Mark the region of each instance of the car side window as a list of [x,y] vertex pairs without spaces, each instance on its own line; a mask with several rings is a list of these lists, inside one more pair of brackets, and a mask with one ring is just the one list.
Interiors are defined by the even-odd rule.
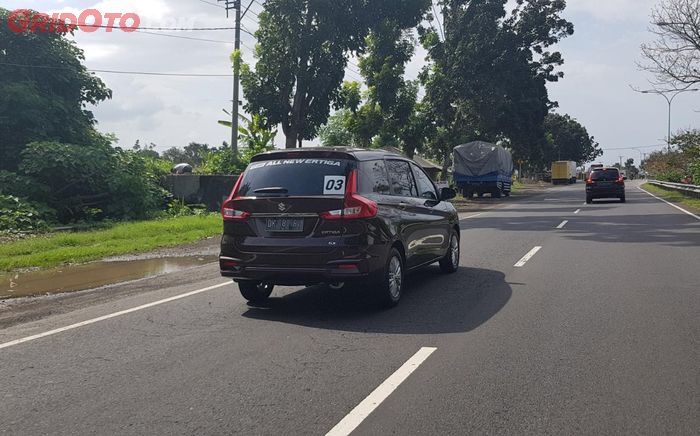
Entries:
[[424,171],[416,165],[411,164],[417,185],[418,191],[418,197],[431,200],[436,200],[438,199],[435,187],[433,183],[430,178],[426,175]]
[[359,166],[359,192],[364,194],[373,193],[386,195],[390,195],[390,187],[386,167],[384,160],[374,160],[372,161],[361,162]]
[[391,191],[393,195],[408,197],[417,197],[417,191],[410,167],[408,162],[397,160],[388,160],[386,161],[391,187]]

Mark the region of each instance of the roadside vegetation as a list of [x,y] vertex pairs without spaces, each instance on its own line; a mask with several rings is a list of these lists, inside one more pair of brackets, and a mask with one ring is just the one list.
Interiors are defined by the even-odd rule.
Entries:
[[687,196],[677,191],[666,189],[649,183],[643,184],[642,188],[653,194],[658,196],[668,201],[686,206],[696,212],[700,212],[700,199]]
[[0,270],[5,272],[14,270],[40,267],[46,268],[69,264],[87,262],[113,256],[151,251],[156,249],[181,245],[198,241],[221,233],[222,221],[219,214],[207,214],[196,216],[185,216],[155,220],[118,223],[104,229],[73,232],[61,232],[0,243]]

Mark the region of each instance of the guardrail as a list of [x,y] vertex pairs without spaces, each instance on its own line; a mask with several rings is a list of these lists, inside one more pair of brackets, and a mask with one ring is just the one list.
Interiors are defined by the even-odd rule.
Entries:
[[700,186],[695,185],[674,183],[654,180],[652,180],[648,183],[668,189],[671,189],[682,193],[683,194],[691,197],[700,198]]

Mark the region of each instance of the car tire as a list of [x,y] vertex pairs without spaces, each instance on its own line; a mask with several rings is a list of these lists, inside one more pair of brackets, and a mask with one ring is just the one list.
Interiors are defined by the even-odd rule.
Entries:
[[498,199],[502,198],[502,193],[500,189],[496,189],[498,190],[492,192],[492,198],[494,198]]
[[449,274],[453,273],[457,271],[459,267],[460,255],[460,241],[457,233],[453,231],[450,237],[450,244],[448,248],[448,251],[443,259],[440,260],[439,265],[443,273]]
[[620,197],[620,202],[622,203],[626,203],[626,196],[624,195]]
[[586,201],[587,204],[592,204],[593,202],[593,198],[589,196],[587,196]]
[[252,303],[258,303],[266,301],[270,296],[274,288],[274,285],[260,282],[250,281],[244,281],[237,283],[242,296],[248,301]]
[[340,291],[346,288],[346,283],[344,282],[337,282],[335,283],[326,283],[326,285],[330,290],[335,291]]
[[380,308],[388,308],[395,307],[400,301],[402,293],[404,281],[404,265],[403,258],[396,248],[392,248],[387,259],[384,269],[380,273],[376,283],[376,290],[379,302]]

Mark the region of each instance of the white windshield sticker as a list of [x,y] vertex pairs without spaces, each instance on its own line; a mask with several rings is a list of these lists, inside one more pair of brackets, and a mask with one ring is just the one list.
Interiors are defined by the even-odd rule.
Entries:
[[324,181],[324,188],[323,195],[343,195],[345,192],[346,176],[325,176]]
[[250,165],[249,169],[254,169],[271,166],[292,165],[324,165],[328,166],[341,167],[341,161],[334,160],[312,159],[289,159],[287,160],[274,160],[259,162],[254,163]]

